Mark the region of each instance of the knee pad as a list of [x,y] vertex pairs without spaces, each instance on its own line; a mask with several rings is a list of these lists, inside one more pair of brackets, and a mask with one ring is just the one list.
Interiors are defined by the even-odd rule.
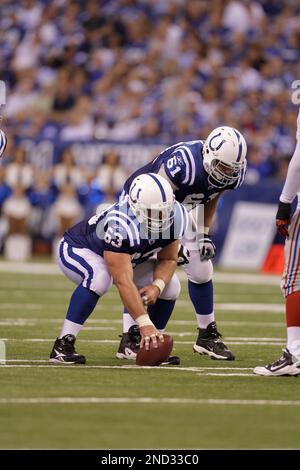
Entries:
[[169,282],[166,286],[159,298],[163,299],[164,300],[176,300],[179,296],[181,289],[180,281],[179,280],[176,274],[174,274]]
[[91,290],[100,296],[104,295],[110,288],[112,285],[113,281],[112,277],[108,272],[102,271],[94,276],[91,283],[90,287],[90,291]]
[[199,252],[191,253],[190,259],[188,264],[184,266],[184,270],[186,273],[189,280],[195,283],[202,284],[207,282],[211,280],[213,275],[213,265],[211,260],[205,261],[201,261]]

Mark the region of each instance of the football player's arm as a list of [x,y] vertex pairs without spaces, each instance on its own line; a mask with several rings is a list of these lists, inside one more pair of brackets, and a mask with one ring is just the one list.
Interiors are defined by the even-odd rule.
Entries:
[[[206,261],[214,258],[216,252],[216,248],[209,234],[210,227],[211,227],[220,197],[224,191],[222,191],[213,199],[205,204],[204,205],[203,223],[201,219],[197,223],[196,230],[199,236],[198,240],[200,256],[201,261]],[[194,217],[193,219],[194,223],[196,223]]]
[[122,302],[132,317],[138,324],[140,326],[141,340],[141,347],[145,346],[148,350],[150,340],[153,341],[154,346],[157,347],[157,336],[163,342],[163,337],[156,329],[145,310],[141,297],[136,286],[133,281],[133,271],[130,254],[124,253],[119,253],[111,251],[104,251],[104,259],[107,265],[108,269],[112,276],[115,284],[118,289]]
[[204,205],[204,233],[208,234],[213,221],[214,216],[216,211],[219,200],[224,191],[222,191],[213,199],[205,204]]
[[145,286],[141,289],[140,288],[140,293],[146,300],[149,305],[154,304],[164,289],[171,279],[176,269],[177,263],[179,242],[176,240],[169,245],[165,247],[158,253],[157,258],[157,263],[153,275],[153,284]]
[[291,207],[292,203],[300,189],[300,110],[297,123],[297,143],[292,157],[289,164],[286,180],[280,197],[277,214],[276,215],[276,223],[278,232],[284,237],[288,237],[288,227],[290,223],[291,215]]

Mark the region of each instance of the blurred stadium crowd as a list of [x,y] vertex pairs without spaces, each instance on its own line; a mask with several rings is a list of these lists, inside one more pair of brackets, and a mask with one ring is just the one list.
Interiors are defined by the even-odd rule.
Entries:
[[[235,1],[228,0],[1,0],[0,35],[0,77],[7,84],[7,99],[2,126],[8,135],[9,143],[0,171],[0,202],[2,214],[11,219],[20,214],[24,220],[15,230],[27,230],[28,221],[33,236],[52,239],[54,233],[61,233],[68,223],[81,217],[84,209],[93,210],[102,201],[115,199],[126,176],[126,171],[119,165],[117,153],[110,152],[96,176],[74,166],[72,152],[66,148],[60,162],[48,172],[37,171],[27,163],[20,138],[49,139],[66,142],[100,140],[170,144],[183,140],[203,138],[215,127],[222,124],[234,126],[244,133],[249,149],[247,182],[251,185],[264,178],[283,179],[294,146],[295,126],[295,106],[291,101],[291,83],[300,77],[300,3],[292,0]],[[13,219],[7,227],[1,218],[0,236],[14,227]]]

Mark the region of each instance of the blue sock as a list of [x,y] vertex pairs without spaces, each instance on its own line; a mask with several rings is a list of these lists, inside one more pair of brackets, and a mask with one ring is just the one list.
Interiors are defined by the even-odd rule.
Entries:
[[173,311],[175,304],[176,300],[170,300],[158,299],[154,305],[148,306],[148,312],[151,320],[155,326],[159,330],[164,330],[166,326]]
[[82,325],[87,319],[93,311],[99,299],[99,295],[92,291],[84,287],[80,284],[75,290],[72,295],[67,313],[66,319],[75,323]]
[[197,321],[199,328],[205,328],[214,320],[213,303],[213,285],[212,280],[205,283],[199,284],[193,282],[189,280],[188,283],[188,287],[190,298],[194,306],[196,313]]

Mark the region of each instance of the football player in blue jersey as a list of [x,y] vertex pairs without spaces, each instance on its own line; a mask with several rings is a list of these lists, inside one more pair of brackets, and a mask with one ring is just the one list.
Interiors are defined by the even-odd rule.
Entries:
[[[196,231],[182,240],[178,258],[182,263],[188,279],[188,286],[189,294],[195,310],[199,333],[193,348],[195,352],[208,355],[215,359],[234,360],[234,355],[225,345],[217,328],[214,316],[213,297],[213,266],[211,260],[215,255],[215,246],[209,234],[210,228],[220,195],[226,190],[233,190],[239,188],[243,182],[246,170],[246,160],[247,146],[244,138],[239,131],[231,127],[224,126],[215,129],[211,132],[205,141],[199,140],[178,143],[166,149],[156,158],[151,162],[135,172],[126,182],[121,198],[127,195],[132,181],[140,173],[152,172],[162,176],[171,184],[176,200],[185,205],[190,210],[190,217],[191,225],[195,225],[193,214],[195,208],[202,209],[203,217],[197,216]],[[133,359],[138,349],[131,348],[132,340],[131,329],[135,322],[124,309],[123,324],[123,334],[117,355],[121,359]]]
[[186,209],[176,201],[170,184],[161,175],[149,173],[139,175],[132,181],[128,195],[121,201],[104,210],[100,214],[78,224],[68,230],[59,244],[58,255],[58,263],[64,274],[77,285],[72,295],[65,320],[60,334],[54,344],[50,357],[50,362],[56,364],[82,364],[86,362],[86,358],[75,351],[75,340],[83,325],[93,311],[100,297],[105,294],[114,281],[123,303],[138,327],[131,328],[138,330],[139,346],[148,349],[151,340],[156,348],[157,342],[163,340],[162,334],[171,314],[180,291],[180,283],[175,273],[177,262],[178,240],[182,238],[188,224],[188,215]]

